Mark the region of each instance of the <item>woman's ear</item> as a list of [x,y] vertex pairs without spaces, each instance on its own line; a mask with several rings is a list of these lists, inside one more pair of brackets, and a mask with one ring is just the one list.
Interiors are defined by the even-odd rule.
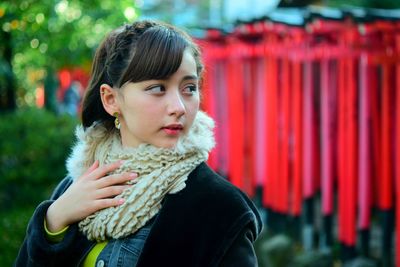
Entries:
[[100,95],[103,106],[107,113],[113,116],[114,113],[117,112],[119,113],[120,111],[117,98],[117,94],[118,94],[117,90],[111,87],[110,85],[106,84],[102,84],[100,87]]

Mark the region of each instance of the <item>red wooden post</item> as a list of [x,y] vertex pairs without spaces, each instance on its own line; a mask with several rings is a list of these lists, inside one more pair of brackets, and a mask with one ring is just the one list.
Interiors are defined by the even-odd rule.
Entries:
[[229,132],[230,153],[229,158],[229,178],[233,184],[243,189],[244,157],[244,123],[243,100],[243,65],[238,55],[239,47],[235,40],[231,40],[228,47],[229,53],[231,56],[228,61],[228,73],[227,90],[229,105],[229,123],[230,127]]
[[317,128],[315,102],[314,73],[313,69],[314,59],[308,57],[304,64],[303,97],[303,193],[305,220],[303,227],[303,245],[306,250],[312,250],[313,246],[313,234],[314,228],[313,224],[314,220],[314,201],[313,197],[315,192],[316,185],[316,181],[319,177],[319,173],[317,173],[319,161],[317,152],[319,148],[319,139],[317,133]]
[[334,185],[337,174],[337,120],[336,116],[337,112],[337,96],[338,80],[337,82],[338,72],[337,55],[333,58],[335,47],[323,47],[324,55],[321,61],[321,89],[320,93],[321,101],[321,191],[322,217],[323,229],[320,240],[320,247],[325,250],[330,250],[333,244],[333,223],[335,208],[334,199],[335,189]]
[[292,50],[291,57],[291,81],[290,79],[292,109],[291,107],[291,133],[292,137],[291,156],[291,200],[291,214],[299,219],[302,211],[303,191],[303,152],[303,91],[303,63],[307,53],[307,48],[304,50],[304,44],[308,41],[306,32],[304,28],[294,28],[291,30],[294,46],[290,49]]
[[332,215],[334,206],[333,199],[334,201],[334,187],[333,189],[335,161],[336,162],[334,151],[335,147],[335,127],[334,123],[336,107],[336,99],[335,92],[336,88],[332,86],[336,81],[330,77],[335,71],[330,65],[332,62],[329,58],[321,59],[321,135],[322,142],[321,151],[321,173],[322,185],[321,189],[322,195],[322,212],[324,216],[328,216]]
[[303,90],[304,95],[303,97],[304,101],[303,114],[303,142],[304,146],[303,153],[303,165],[303,192],[304,198],[312,198],[314,191],[314,178],[315,180],[314,165],[316,162],[314,161],[315,141],[314,122],[315,118],[314,107],[313,64],[312,59],[308,59],[304,64],[304,86]]
[[343,243],[345,239],[345,235],[344,226],[346,223],[345,211],[346,207],[346,196],[344,188],[344,183],[345,177],[344,173],[345,163],[347,159],[347,153],[345,153],[345,127],[345,110],[344,106],[345,100],[345,87],[346,81],[344,60],[340,58],[339,65],[338,76],[339,80],[338,93],[338,232],[339,230],[338,237],[339,241]]
[[[214,93],[217,88],[215,87],[215,83],[213,80],[213,71],[212,66],[214,66],[215,59],[213,56],[213,49],[214,47],[211,41],[199,41],[199,44],[203,52],[203,56],[205,67],[207,70],[204,74],[202,88],[202,98],[201,105],[202,109],[206,111],[212,118],[216,119],[215,108],[215,100]],[[217,164],[218,150],[217,151],[218,144],[209,155],[208,163],[212,169],[216,170],[218,168]],[[218,130],[216,130],[215,134],[218,135]]]
[[297,60],[293,62],[293,74],[292,85],[293,107],[292,111],[293,123],[293,173],[292,171],[293,179],[293,189],[292,196],[293,200],[292,213],[295,216],[301,216],[303,195],[302,193],[303,171],[303,103],[302,71],[302,66],[301,61]]
[[[395,136],[396,134],[395,143],[396,147],[395,152],[395,167],[396,165],[395,182],[396,187],[395,190],[396,196],[396,201],[395,205],[396,209],[396,229],[395,233],[396,237],[395,252],[395,266],[400,266],[400,196],[400,136],[400,60],[399,62],[400,56],[400,33],[397,33],[396,38],[396,54],[397,58],[396,63],[396,105],[395,114],[396,118],[395,125]],[[400,28],[400,24],[399,22],[398,29]]]
[[358,196],[359,210],[358,227],[360,231],[363,253],[368,255],[368,250],[369,234],[371,214],[372,192],[372,175],[373,171],[372,164],[372,149],[371,145],[372,141],[371,128],[371,110],[372,94],[376,89],[376,73],[371,65],[371,60],[367,53],[363,52],[360,59],[360,87],[359,122],[359,159],[358,163],[359,183]]
[[392,245],[392,239],[394,223],[393,211],[394,185],[394,150],[393,146],[394,114],[394,94],[393,85],[394,77],[393,64],[389,62],[383,62],[382,69],[382,81],[381,116],[381,164],[379,195],[379,206],[381,210],[383,235],[382,246],[382,250],[383,266],[390,266],[391,262],[390,258],[391,254],[390,252]]
[[392,123],[393,117],[393,111],[392,113],[393,106],[392,102],[393,98],[391,79],[393,74],[390,64],[383,64],[382,69],[382,92],[381,105],[382,111],[381,119],[382,123],[381,130],[381,165],[380,182],[381,180],[379,191],[379,207],[383,210],[390,210],[393,206],[393,193],[392,195],[393,181],[392,179],[393,175],[393,158],[392,141],[393,133],[392,135],[393,127]]
[[266,93],[265,83],[266,77],[265,63],[264,54],[263,56],[264,51],[258,55],[256,73],[256,87],[255,98],[256,112],[255,116],[256,124],[255,151],[255,161],[256,167],[255,174],[256,182],[257,186],[263,187],[265,182],[266,176],[266,168],[265,164],[266,156],[266,140],[268,133],[266,127],[266,108],[267,104],[265,95]]
[[269,52],[274,47],[274,40],[267,45],[267,52],[265,60],[266,82],[266,95],[265,93],[266,101],[266,118],[267,134],[268,132],[266,143],[267,148],[266,155],[266,165],[267,175],[265,185],[264,204],[268,207],[276,211],[276,200],[279,193],[276,188],[277,166],[278,145],[277,128],[277,120],[278,114],[277,110],[278,106],[277,89],[277,78],[278,74],[277,65],[277,59],[272,56]]
[[280,91],[279,108],[280,112],[279,117],[279,146],[278,153],[279,151],[278,159],[279,173],[277,181],[277,188],[279,192],[279,202],[277,207],[277,211],[284,214],[287,214],[289,210],[289,151],[290,125],[290,105],[291,107],[290,98],[290,68],[289,61],[285,56],[281,60],[281,67],[280,71],[281,75]]
[[244,160],[244,170],[243,177],[244,175],[243,189],[248,195],[252,197],[254,196],[255,182],[255,135],[255,84],[256,81],[255,72],[256,67],[252,48],[247,44],[243,44],[247,48],[246,53],[243,59],[242,58],[244,80],[243,89],[243,100],[242,98],[244,109],[244,151],[245,155]]

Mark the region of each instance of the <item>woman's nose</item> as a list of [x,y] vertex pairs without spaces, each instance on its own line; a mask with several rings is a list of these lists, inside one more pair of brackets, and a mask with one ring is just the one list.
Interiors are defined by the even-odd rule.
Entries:
[[168,99],[168,113],[169,115],[173,115],[179,117],[180,117],[185,114],[186,110],[184,101],[180,93],[178,92],[173,92],[175,93],[171,93],[169,98]]

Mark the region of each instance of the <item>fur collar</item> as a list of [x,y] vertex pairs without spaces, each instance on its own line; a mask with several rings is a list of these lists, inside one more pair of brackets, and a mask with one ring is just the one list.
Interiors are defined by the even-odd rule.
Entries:
[[[75,128],[76,142],[72,149],[72,151],[66,162],[67,173],[74,180],[81,176],[94,162],[97,158],[100,162],[100,164],[104,164],[104,156],[100,155],[105,153],[98,150],[102,143],[107,142],[111,135],[119,134],[117,130],[109,131],[100,123],[96,123],[84,130],[81,124]],[[179,153],[200,148],[205,151],[210,151],[215,145],[215,141],[213,131],[215,124],[212,118],[209,117],[205,112],[199,111],[188,134],[184,136],[179,140],[177,146],[170,152]],[[139,147],[127,149],[132,150],[148,150],[150,146],[155,151],[160,149],[147,144],[141,144]]]

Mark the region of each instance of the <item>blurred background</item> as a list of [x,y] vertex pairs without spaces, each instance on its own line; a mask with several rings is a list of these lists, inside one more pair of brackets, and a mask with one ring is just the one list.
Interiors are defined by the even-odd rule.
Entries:
[[400,0],[246,0],[128,0],[114,1],[45,0],[5,0],[0,5],[0,266],[11,266],[23,239],[28,221],[39,201],[49,197],[56,184],[66,175],[65,160],[74,141],[74,128],[79,122],[81,102],[90,74],[91,60],[97,46],[107,32],[125,23],[146,18],[162,20],[186,29],[201,46],[206,67],[202,91],[203,97],[202,107],[216,120],[217,147],[210,156],[209,163],[212,168],[247,193],[257,204],[265,223],[264,231],[255,246],[260,266],[400,266],[400,208],[400,144],[397,137],[400,133]]

